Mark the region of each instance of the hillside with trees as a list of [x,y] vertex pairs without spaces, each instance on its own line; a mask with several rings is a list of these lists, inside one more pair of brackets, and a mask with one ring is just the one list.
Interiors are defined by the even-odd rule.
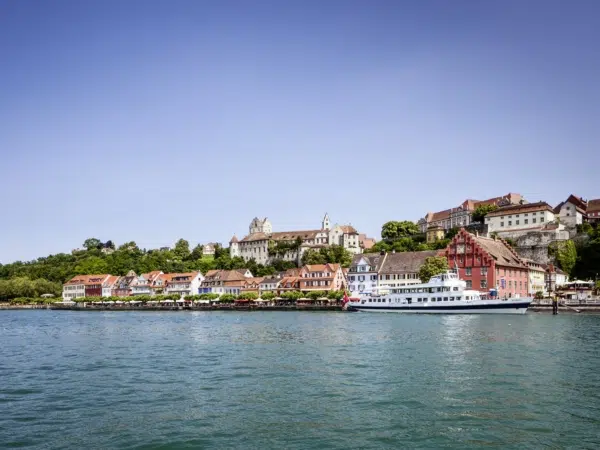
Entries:
[[[178,273],[196,271],[204,273],[212,269],[222,269],[227,270],[247,268],[256,276],[266,276],[298,266],[293,262],[276,259],[269,265],[262,265],[253,260],[247,262],[241,257],[230,257],[229,249],[216,245],[215,255],[203,255],[201,245],[190,249],[189,242],[180,238],[172,249],[140,249],[135,242],[127,242],[117,247],[112,241],[102,242],[94,237],[83,242],[83,248],[69,253],[60,253],[25,262],[20,261],[0,266],[0,298],[33,297],[46,293],[60,295],[62,288],[62,284],[76,275],[106,273],[116,275],[124,275],[131,270],[139,274],[158,270],[168,273]],[[305,258],[310,263],[340,263],[347,268],[352,260],[351,254],[342,247],[336,245],[314,252],[310,250]]]
[[376,243],[368,252],[388,252],[392,251],[401,252],[417,251],[436,250],[445,248],[448,244],[451,238],[459,230],[450,230],[443,239],[433,243],[427,243],[425,234],[421,233],[416,223],[409,221],[390,221],[383,224],[381,234],[383,239]]

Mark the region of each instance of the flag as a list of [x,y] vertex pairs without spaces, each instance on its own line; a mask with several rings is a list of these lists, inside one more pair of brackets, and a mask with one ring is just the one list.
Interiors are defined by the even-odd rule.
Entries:
[[343,303],[344,305],[350,301],[349,296],[348,298],[347,292],[345,289],[344,292]]

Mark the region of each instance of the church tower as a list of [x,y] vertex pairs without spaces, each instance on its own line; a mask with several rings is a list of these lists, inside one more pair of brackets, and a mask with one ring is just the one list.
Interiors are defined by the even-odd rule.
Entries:
[[330,230],[331,226],[330,223],[330,219],[327,213],[326,213],[323,219],[322,224],[322,230]]

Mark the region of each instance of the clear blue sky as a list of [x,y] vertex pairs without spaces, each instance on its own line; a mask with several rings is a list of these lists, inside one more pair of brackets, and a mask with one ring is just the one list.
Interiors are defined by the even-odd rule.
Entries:
[[0,0],[0,180],[2,213],[0,217],[0,263],[25,260],[78,248],[88,236],[122,243],[133,239],[146,249],[172,244],[182,236],[191,242],[228,241],[234,232],[243,236],[253,216],[269,216],[276,230],[316,228],[326,210],[334,222],[351,223],[361,231],[379,237],[381,224],[388,220],[418,219],[428,212],[455,206],[467,198],[485,199],[512,191],[524,194],[530,201],[545,200],[554,205],[573,193],[589,198],[600,198],[600,52],[600,1],[505,0],[497,1],[175,1],[130,0],[66,1]]

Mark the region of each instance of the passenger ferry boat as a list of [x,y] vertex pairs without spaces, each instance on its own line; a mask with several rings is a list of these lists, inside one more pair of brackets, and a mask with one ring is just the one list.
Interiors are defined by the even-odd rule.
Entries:
[[392,288],[387,292],[381,292],[377,294],[369,294],[355,298],[350,298],[347,306],[347,310],[371,312],[429,313],[445,313],[476,314],[486,313],[525,314],[532,301],[532,298],[516,298],[502,299],[494,297],[483,299],[480,292],[466,289],[466,282],[459,279],[458,275],[451,270],[443,274],[431,278],[428,283]]

